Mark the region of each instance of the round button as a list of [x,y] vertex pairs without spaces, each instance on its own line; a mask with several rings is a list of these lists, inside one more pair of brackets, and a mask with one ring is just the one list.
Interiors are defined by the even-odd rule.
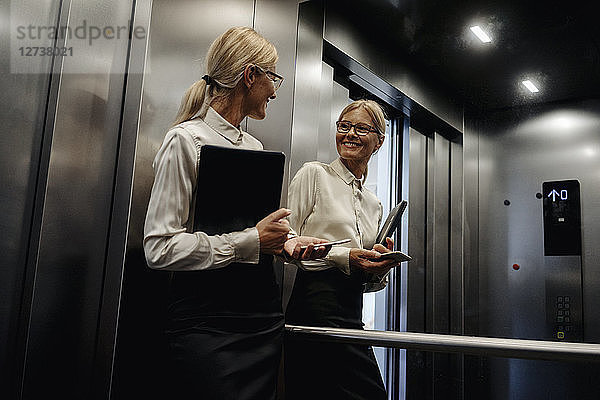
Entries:
[[515,263],[515,264],[512,265],[512,267],[514,270],[518,270],[520,269],[520,265]]

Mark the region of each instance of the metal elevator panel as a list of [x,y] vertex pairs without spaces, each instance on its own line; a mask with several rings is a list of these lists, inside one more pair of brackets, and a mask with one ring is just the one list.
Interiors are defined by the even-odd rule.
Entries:
[[[97,40],[92,43],[74,37],[66,39],[66,46],[73,48],[73,55],[63,59],[60,65],[61,75],[57,95],[53,130],[43,202],[38,206],[43,207],[29,322],[23,384],[23,398],[57,397],[64,398],[87,398],[91,396],[90,388],[98,331],[98,318],[101,299],[114,179],[115,161],[119,141],[120,115],[129,40]],[[89,27],[121,26],[128,27],[133,4],[114,0],[100,3],[91,1],[71,2],[63,7],[61,19],[73,29],[85,25]]]
[[[40,174],[45,175],[48,162],[42,165],[40,159],[49,145],[43,141],[47,107],[53,108],[53,104],[48,105],[52,66],[52,57],[27,57],[28,71],[11,70],[11,62],[20,55],[17,48],[25,44],[15,36],[17,26],[56,26],[59,16],[60,2],[56,0],[36,0],[15,2],[5,1],[0,4],[0,24],[3,28],[0,37],[0,46],[3,55],[0,59],[0,86],[4,94],[0,99],[0,119],[3,131],[0,137],[0,145],[4,150],[0,159],[1,176],[0,181],[0,230],[3,236],[0,246],[2,265],[0,269],[0,398],[13,398],[17,390],[17,383],[22,367],[17,360],[22,359],[24,348],[23,337],[19,333],[19,317],[28,318],[28,299],[23,303],[24,298],[30,298],[33,271],[25,271],[30,238],[37,236],[36,229],[32,228],[37,180]],[[36,45],[45,47],[53,45],[53,39],[41,38]]]
[[[409,161],[410,165],[409,216],[408,249],[413,259],[409,265],[407,283],[407,331],[446,334],[463,334],[462,218],[462,144],[450,141],[437,133],[427,136],[411,127]],[[462,355],[436,354],[410,350],[407,354],[407,398],[459,398],[462,394]]]
[[[598,342],[600,317],[595,305],[599,300],[600,275],[596,266],[600,253],[597,243],[600,238],[600,206],[596,200],[600,195],[600,176],[597,172],[600,165],[600,138],[597,133],[600,128],[600,103],[596,101],[579,101],[569,103],[500,111],[483,116],[474,126],[479,148],[478,194],[479,246],[478,279],[479,336],[558,340],[559,304],[565,309],[565,297],[569,297],[569,309],[575,309],[574,329],[582,329],[585,342]],[[506,359],[486,359],[479,370],[486,392],[477,394],[492,399],[522,398],[533,399],[561,398],[580,399],[598,391],[597,376],[599,372],[597,365],[566,364]],[[582,256],[545,256],[542,182],[578,179],[581,185]],[[575,335],[569,339],[581,341],[581,336]],[[469,189],[473,183],[465,181]]]
[[567,341],[583,341],[582,289],[581,250],[581,218],[580,185],[578,180],[543,181],[542,190],[544,237],[544,263],[546,278],[546,329],[550,338]]

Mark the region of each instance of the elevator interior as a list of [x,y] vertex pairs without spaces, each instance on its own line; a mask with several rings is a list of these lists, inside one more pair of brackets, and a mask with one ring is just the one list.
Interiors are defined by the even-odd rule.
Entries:
[[[315,123],[325,81],[340,100],[352,97],[355,90],[376,97],[391,110],[396,125],[385,173],[395,178],[384,195],[391,202],[405,198],[410,204],[399,245],[415,259],[397,271],[390,289],[375,300],[375,328],[420,332],[600,343],[600,317],[596,305],[600,300],[600,171],[600,33],[588,3],[470,1],[453,4],[390,0],[301,2],[272,0],[178,1],[43,1],[4,2],[0,7],[3,22],[2,47],[10,56],[0,60],[3,95],[0,119],[4,125],[3,182],[0,189],[3,267],[0,271],[0,397],[5,398],[158,398],[169,392],[161,386],[160,313],[166,286],[164,277],[145,268],[141,247],[143,219],[152,178],[151,161],[173,119],[183,91],[203,74],[203,57],[212,39],[232,24],[252,26],[276,44],[280,58],[278,72],[287,78],[264,121],[247,120],[243,127],[261,140],[266,148],[286,152],[289,162],[285,182],[306,161],[331,157],[332,151]],[[384,363],[391,398],[594,399],[600,385],[600,366],[390,350]],[[73,39],[74,57],[29,57],[30,74],[11,70],[15,50],[14,25],[75,26],[84,22],[100,26],[139,26],[148,34],[141,38],[96,42],[92,45]],[[579,239],[567,251],[547,249],[557,225],[573,222]],[[491,30],[493,42],[484,46],[468,29],[472,17]],[[520,83],[525,74],[541,86],[538,94],[527,93]],[[341,60],[357,63],[364,70],[350,70]],[[284,293],[291,277],[282,273]],[[386,319],[376,312],[387,305]]]

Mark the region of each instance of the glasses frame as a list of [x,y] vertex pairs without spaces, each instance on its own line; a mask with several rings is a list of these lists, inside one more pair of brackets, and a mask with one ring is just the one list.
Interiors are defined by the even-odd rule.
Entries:
[[281,86],[285,78],[282,76],[274,72],[267,70],[264,69],[257,65],[254,65],[257,69],[266,75],[271,81],[274,87],[274,90],[277,91]]
[[[368,124],[360,122],[353,125],[350,121],[340,120],[336,122],[336,131],[341,134],[346,134],[350,133],[351,130],[354,129],[354,133],[359,136],[366,136],[370,133],[375,131],[378,135],[382,133],[377,129]],[[365,133],[361,133],[356,130],[356,125],[361,125],[369,127],[369,131]],[[339,127],[340,123],[346,123],[350,124],[350,127],[347,132],[341,131]]]

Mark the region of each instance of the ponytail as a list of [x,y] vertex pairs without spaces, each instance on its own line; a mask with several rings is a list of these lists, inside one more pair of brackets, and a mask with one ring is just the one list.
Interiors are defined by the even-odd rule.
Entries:
[[195,82],[185,93],[181,101],[180,107],[173,125],[177,125],[193,118],[198,112],[200,117],[204,117],[208,108],[205,104],[206,93],[207,89],[207,83],[202,79]]
[[277,52],[274,45],[250,27],[233,27],[214,40],[207,52],[205,74],[202,79],[194,83],[186,92],[182,99],[180,107],[174,123],[176,125],[196,117],[204,118],[211,103],[214,99],[228,97],[243,76],[243,71],[248,65],[253,64],[265,69],[274,67],[278,59]]

